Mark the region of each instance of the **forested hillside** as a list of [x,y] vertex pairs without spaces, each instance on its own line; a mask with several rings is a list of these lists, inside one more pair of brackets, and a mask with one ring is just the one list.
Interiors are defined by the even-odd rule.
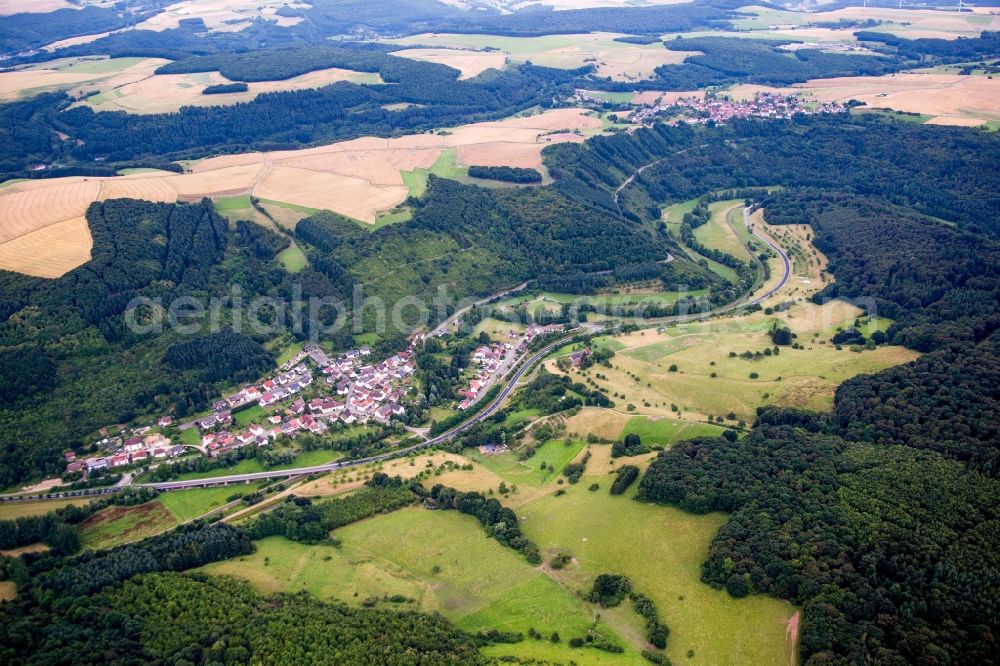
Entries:
[[[794,410],[762,409],[751,435],[742,440],[702,439],[677,446],[657,457],[640,483],[640,498],[700,513],[721,510],[734,513],[714,539],[701,577],[737,596],[762,591],[803,605],[800,653],[806,664],[897,663],[992,663],[1000,617],[995,594],[1000,568],[997,558],[998,438],[998,304],[1000,300],[996,241],[958,229],[942,220],[996,231],[997,210],[969,219],[961,186],[934,205],[940,220],[890,204],[903,201],[900,193],[875,182],[858,194],[790,190],[766,199],[768,220],[812,224],[816,245],[828,254],[835,283],[814,297],[843,296],[871,300],[867,308],[897,319],[887,336],[895,342],[933,352],[909,364],[849,380],[838,389],[832,416]],[[902,155],[892,147],[896,162],[910,163],[904,147]],[[924,198],[911,190],[914,204]]]
[[659,204],[686,200],[717,189],[772,185],[819,188],[826,191],[874,197],[990,235],[1000,236],[1000,169],[995,168],[1000,139],[995,134],[883,121],[873,117],[842,115],[798,116],[791,120],[749,120],[707,130],[659,125],[630,134],[596,138],[583,144],[547,147],[546,160],[560,190],[572,198],[585,199],[609,210],[617,210],[612,194],[617,186],[640,167],[650,164],[619,197],[625,215],[634,219],[658,219]]
[[609,270],[625,265],[663,260],[676,245],[669,237],[574,202],[551,188],[490,190],[432,177],[425,197],[410,201],[415,213],[411,221],[381,228],[369,234],[358,234],[356,224],[335,221],[325,214],[300,222],[295,235],[309,246],[314,265],[336,283],[346,271],[352,282],[363,285],[367,295],[376,295],[391,302],[408,295],[430,300],[442,286],[451,297],[482,296],[529,279],[577,276]]
[[[207,304],[209,296],[226,297],[231,284],[238,281],[247,294],[280,291],[287,276],[252,240],[265,231],[256,227],[254,232],[233,232],[207,201],[190,205],[159,204],[125,199],[94,203],[86,214],[94,241],[91,261],[57,279],[49,280],[0,271],[0,381],[5,387],[0,405],[0,486],[36,475],[58,471],[59,453],[68,446],[81,447],[98,427],[131,421],[136,415],[173,405],[182,416],[217,395],[217,383],[255,376],[273,362],[251,335],[229,331],[227,309],[223,307],[222,330],[193,345],[165,326],[137,332],[127,327],[125,311],[134,297],[167,307],[178,296]],[[330,288],[321,275],[303,283],[319,294]],[[136,324],[149,326],[154,309],[142,308],[135,312]]]

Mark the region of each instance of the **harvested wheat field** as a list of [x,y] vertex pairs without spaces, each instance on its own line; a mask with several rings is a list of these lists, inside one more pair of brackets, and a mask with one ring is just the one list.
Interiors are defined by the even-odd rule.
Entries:
[[81,8],[64,0],[0,0],[0,16],[7,16],[19,13],[47,13],[61,9],[72,8]]
[[459,70],[461,74],[460,79],[472,78],[489,69],[502,69],[506,63],[506,56],[502,52],[439,48],[427,48],[425,49],[408,49],[390,53],[390,55],[409,58],[415,60],[442,64]]
[[424,47],[465,48],[495,48],[504,53],[510,62],[519,63],[530,61],[537,65],[557,68],[572,69],[591,64],[596,66],[598,75],[621,81],[650,78],[655,68],[662,65],[679,63],[696,52],[669,51],[660,43],[642,45],[613,41],[620,33],[595,32],[584,34],[554,35],[539,37],[514,37],[474,34],[447,34],[427,33],[389,41],[396,44]]
[[886,22],[875,29],[881,32],[889,32],[909,39],[932,38],[955,39],[959,37],[978,37],[982,31],[993,31],[1000,30],[1000,14],[995,13],[997,9],[989,7],[975,7],[972,12],[939,11],[928,9],[900,9],[865,7],[847,7],[823,14],[824,20],[835,21],[842,19],[874,19]]
[[0,101],[10,101],[32,97],[43,93],[64,90],[74,97],[81,97],[97,90],[109,90],[151,77],[155,69],[170,61],[157,58],[120,58],[88,57],[84,58],[65,58],[0,73]]
[[313,208],[330,209],[356,219],[374,221],[378,211],[392,207],[406,198],[408,191],[407,186],[377,186],[363,179],[334,173],[280,166],[271,169],[254,190],[256,195],[265,198],[286,201]]
[[58,222],[83,216],[88,205],[97,198],[100,188],[100,183],[93,180],[88,181],[80,179],[67,182],[52,181],[49,187],[41,187],[42,182],[29,183],[18,183],[5,189],[0,197],[0,244]]
[[959,117],[942,115],[928,120],[926,124],[939,125],[944,125],[964,127],[978,127],[984,125],[984,120],[979,118]]
[[284,6],[301,9],[309,8],[308,4],[278,0],[187,0],[169,6],[162,12],[137,25],[136,29],[159,31],[177,28],[181,20],[201,18],[210,31],[231,32],[243,30],[256,20],[262,18],[268,21],[276,21],[279,26],[292,26],[302,21],[301,17],[286,17],[277,15],[275,11]]
[[17,272],[38,277],[53,278],[58,277],[89,260],[93,243],[85,217],[78,217],[49,225],[0,244],[0,269]]
[[552,143],[583,140],[582,132],[598,132],[602,123],[582,109],[558,109],[535,115],[458,127],[448,132],[411,135],[390,139],[368,137],[308,149],[221,156],[194,162],[184,174],[161,171],[140,172],[118,177],[71,177],[11,182],[0,190],[0,268],[49,277],[58,276],[88,260],[92,242],[82,218],[92,201],[126,197],[163,202],[247,194],[304,209],[329,210],[373,224],[379,213],[401,204],[410,192],[400,173],[431,168],[446,150],[455,150],[459,164],[541,167],[541,150]]
[[185,106],[215,106],[230,105],[251,100],[262,93],[320,88],[342,80],[360,84],[372,84],[383,83],[378,74],[358,72],[339,68],[326,68],[279,81],[250,82],[245,92],[206,95],[201,92],[209,85],[233,83],[218,72],[211,72],[180,74],[154,74],[122,85],[102,87],[102,93],[80,103],[98,111],[125,111],[130,113],[145,114],[175,112]]
[[734,96],[747,96],[762,91],[779,91],[786,94],[800,93],[812,100],[823,102],[858,100],[873,108],[886,108],[898,111],[946,117],[950,119],[968,119],[968,121],[943,121],[943,125],[977,121],[976,125],[989,120],[1000,120],[1000,79],[991,79],[985,76],[968,76],[911,72],[877,77],[847,77],[832,79],[818,79],[780,89],[751,85],[737,86],[729,92]]
[[551,7],[555,10],[566,10],[600,8],[613,8],[636,7],[666,5],[686,3],[690,0],[527,0],[516,4],[519,9],[534,6],[540,6]]

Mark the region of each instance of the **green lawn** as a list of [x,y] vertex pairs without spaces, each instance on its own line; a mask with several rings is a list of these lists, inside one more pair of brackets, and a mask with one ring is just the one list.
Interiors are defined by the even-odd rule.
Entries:
[[236,210],[247,209],[253,208],[252,206],[249,195],[235,195],[237,196],[222,197],[215,199],[213,203],[216,211],[222,214]]
[[[796,609],[786,603],[759,595],[738,600],[699,581],[700,569],[713,536],[726,519],[722,513],[696,517],[671,508],[643,504],[633,501],[634,492],[614,498],[606,492],[612,478],[585,475],[579,484],[568,486],[565,496],[548,495],[518,507],[525,531],[546,553],[569,552],[579,562],[554,574],[568,589],[586,589],[597,574],[611,572],[626,574],[638,590],[652,597],[670,631],[667,653],[675,664],[710,665],[789,664],[793,653],[786,639],[786,622]],[[602,489],[597,492],[588,492],[587,487],[596,480]]]
[[64,72],[101,74],[110,73],[121,71],[138,64],[147,59],[143,57],[123,57],[121,58],[104,58],[97,60],[83,60],[71,63],[67,66],[56,68]]
[[284,349],[277,359],[276,362],[279,366],[287,362],[302,350],[302,342],[295,342]]
[[268,204],[284,208],[305,214],[305,215],[310,216],[320,211],[322,209],[318,209],[291,203],[263,198],[259,198],[260,203]]
[[249,458],[241,461],[231,467],[223,468],[218,468],[205,471],[196,471],[183,473],[178,476],[176,480],[191,480],[202,479],[233,474],[251,473],[264,471],[263,465],[256,458]]
[[174,173],[163,169],[151,168],[143,168],[127,168],[119,169],[117,173],[123,176],[148,173],[157,173],[167,175]]
[[[465,453],[473,460],[499,475],[509,482],[518,485],[540,486],[558,477],[565,465],[569,463],[585,445],[583,441],[572,441],[568,446],[561,440],[548,442],[537,448],[535,455],[521,462],[514,454],[508,454],[489,456],[482,456],[476,451],[467,450]],[[546,466],[545,470],[540,469],[543,462]]]
[[508,414],[503,422],[502,426],[510,426],[522,423],[537,417],[540,415],[540,410],[532,408],[533,409],[525,409],[514,411]]
[[630,103],[636,93],[632,92],[617,92],[595,91],[590,90],[586,91],[587,95],[603,101],[613,102],[617,104],[626,104]]
[[17,502],[0,502],[0,520],[14,520],[19,517],[36,516],[42,515],[70,505],[83,506],[89,503],[90,499],[75,499],[63,500],[52,500]]
[[292,463],[271,467],[267,469],[277,470],[290,469],[300,467],[308,467],[325,464],[338,459],[344,456],[344,452],[324,449],[309,451],[305,451],[298,454]]
[[200,438],[198,428],[196,426],[180,431],[179,442],[180,444],[192,446],[196,446],[200,444]]
[[249,484],[235,485],[223,487],[193,489],[167,492],[161,494],[158,499],[171,513],[179,524],[191,520],[227,503],[228,498],[236,494],[245,494],[253,492],[261,486],[261,482],[254,482]]
[[721,251],[742,261],[746,261],[750,259],[741,239],[729,224],[727,218],[727,211],[738,205],[738,210],[742,210],[741,201],[717,201],[708,206],[712,216],[710,221],[694,230],[695,237],[703,246]]
[[258,404],[252,406],[233,413],[233,419],[237,427],[245,427],[254,422],[260,423],[267,417],[267,411]]

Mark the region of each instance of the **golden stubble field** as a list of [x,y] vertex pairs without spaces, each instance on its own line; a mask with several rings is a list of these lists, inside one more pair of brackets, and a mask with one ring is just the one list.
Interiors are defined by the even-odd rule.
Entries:
[[96,111],[122,111],[138,114],[175,112],[185,106],[217,106],[249,101],[262,93],[320,88],[338,82],[345,81],[357,84],[378,84],[383,82],[378,74],[335,68],[317,70],[280,81],[249,82],[246,92],[205,95],[201,92],[209,85],[234,83],[216,71],[180,74],[156,74],[154,70],[171,61],[158,58],[113,58],[87,56],[76,58],[63,58],[0,73],[0,101],[11,101],[33,97],[42,93],[65,90],[81,106],[88,106]]
[[752,85],[735,86],[728,94],[738,98],[750,97],[759,92],[780,92],[784,94],[801,94],[809,100],[819,102],[843,102],[857,100],[872,108],[883,108],[906,112],[930,115],[934,124],[979,125],[991,120],[1000,120],[1000,78],[975,75],[966,76],[955,74],[925,73],[917,71],[876,77],[848,77],[829,79],[817,79],[783,88]]
[[0,73],[0,101],[4,102],[33,97],[43,93],[64,90],[75,98],[104,90],[112,90],[142,81],[153,76],[156,69],[170,61],[157,58],[123,58],[85,57],[81,58],[63,58]]
[[983,32],[1000,30],[1000,14],[995,7],[967,7],[970,11],[958,13],[956,4],[936,10],[927,8],[844,7],[830,11],[796,12],[749,5],[737,9],[744,16],[730,21],[738,30],[751,30],[757,37],[764,33],[773,38],[789,38],[823,42],[834,41],[853,42],[856,28],[836,29],[809,27],[809,23],[861,20],[873,20],[881,22],[869,29],[874,31],[893,34],[909,39],[929,38],[950,39],[979,36]]
[[164,11],[137,25],[137,29],[159,31],[178,27],[181,20],[201,18],[209,30],[221,32],[233,32],[242,30],[250,26],[252,22],[258,19],[274,21],[280,26],[292,26],[302,21],[301,17],[287,17],[278,15],[276,11],[285,5],[295,9],[307,9],[311,6],[305,3],[282,0],[186,0],[167,6]]
[[541,114],[462,126],[445,131],[387,139],[368,137],[307,149],[222,156],[195,162],[184,175],[159,170],[107,178],[72,177],[8,182],[0,186],[0,268],[43,277],[56,277],[89,260],[92,241],[83,217],[91,202],[116,198],[133,198],[164,202],[246,194],[305,207],[330,210],[372,224],[379,212],[401,204],[410,192],[400,173],[431,168],[446,149],[455,151],[459,164],[532,167],[541,168],[541,150],[552,143],[584,140],[584,134],[599,131],[602,123],[582,109],[554,109]]
[[[606,76],[618,81],[649,79],[660,65],[681,63],[687,57],[698,52],[669,51],[659,41],[649,45],[625,43],[614,41],[621,33],[595,32],[585,34],[552,35],[537,37],[514,37],[478,34],[426,33],[389,41],[402,46],[424,47],[439,52],[451,50],[457,63],[472,49],[497,49],[491,52],[506,56],[507,61],[517,64],[527,62],[546,67],[573,69],[594,64],[599,76]],[[402,50],[397,55],[408,55],[407,50]]]
[[102,94],[90,98],[80,103],[91,107],[96,111],[123,111],[139,114],[166,113],[175,112],[186,106],[214,106],[231,105],[252,100],[262,93],[314,89],[343,81],[359,84],[372,84],[383,83],[378,74],[358,72],[339,68],[326,68],[279,81],[249,82],[247,91],[241,92],[206,95],[201,93],[204,88],[211,85],[233,83],[218,72],[179,74],[156,74],[117,86],[102,86]]
[[489,69],[502,69],[506,64],[506,55],[499,51],[488,51],[468,49],[430,48],[414,48],[390,53],[390,55],[409,58],[414,60],[430,62],[449,66],[461,72],[460,80],[471,78]]

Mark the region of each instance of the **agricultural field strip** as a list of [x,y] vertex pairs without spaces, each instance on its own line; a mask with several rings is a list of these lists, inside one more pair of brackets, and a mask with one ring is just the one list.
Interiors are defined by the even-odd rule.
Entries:
[[65,177],[47,180],[17,182],[0,189],[0,244],[47,226],[83,216],[92,201],[123,196],[159,201],[194,200],[204,196],[252,194],[265,198],[322,209],[327,208],[357,219],[374,222],[378,212],[399,205],[409,193],[399,173],[432,166],[445,149],[459,148],[458,158],[490,166],[494,149],[500,145],[515,145],[525,150],[520,156],[508,153],[509,166],[540,166],[542,147],[563,140],[583,140],[579,135],[560,136],[548,134],[557,130],[599,129],[600,120],[589,117],[583,109],[556,109],[539,115],[457,127],[448,135],[413,135],[390,139],[369,137],[308,149],[232,155],[207,159],[194,164],[190,173],[147,172],[108,178]]

